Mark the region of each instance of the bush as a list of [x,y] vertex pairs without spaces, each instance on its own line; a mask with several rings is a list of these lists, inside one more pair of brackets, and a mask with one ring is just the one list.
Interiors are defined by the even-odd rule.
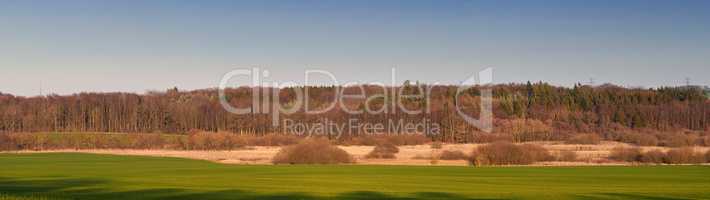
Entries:
[[710,150],[708,150],[705,154],[705,162],[710,162]]
[[540,146],[527,144],[528,145],[518,145],[508,142],[495,142],[485,145],[479,146],[471,155],[469,162],[475,166],[492,165],[522,165],[531,164],[535,162],[549,160],[551,157],[548,151]]
[[445,150],[440,153],[439,158],[441,160],[464,160],[468,159],[467,155],[464,152],[460,151],[455,151]]
[[635,162],[640,161],[641,156],[641,152],[639,148],[633,147],[635,148],[617,147],[616,147],[611,150],[609,158],[612,160],[621,161],[631,162]]
[[186,137],[182,135],[150,134],[132,133],[128,134],[118,133],[8,133],[4,134],[0,134],[0,150],[35,150],[78,149],[154,149],[174,148],[180,149],[181,145],[181,139]]
[[678,133],[670,135],[669,135],[663,140],[662,144],[663,146],[672,147],[683,147],[692,146],[696,143],[695,138],[694,138],[682,133]]
[[384,142],[376,145],[375,149],[379,149],[382,151],[394,153],[399,153],[399,148],[395,144],[388,142]]
[[399,148],[395,145],[391,143],[387,142],[383,142],[383,143],[378,144],[372,151],[365,156],[365,158],[387,159],[391,159],[395,158],[395,154],[399,152]]
[[658,164],[663,163],[666,158],[666,154],[662,151],[658,150],[651,150],[653,151],[649,151],[642,154],[640,158],[640,161],[644,163],[654,163]]
[[345,139],[339,141],[339,144],[346,145],[352,145],[375,146],[381,143],[391,143],[397,145],[420,145],[428,143],[432,141],[427,137],[423,135],[419,134],[405,134],[401,135],[369,135],[353,137]]
[[522,148],[524,155],[528,157],[534,161],[532,162],[547,161],[553,161],[555,157],[551,155],[548,150],[541,146],[532,144],[524,144],[522,145],[518,145]]
[[190,131],[192,132],[182,144],[182,149],[187,150],[229,150],[242,148],[248,145],[249,141],[244,137],[235,134],[229,133],[200,132],[196,133],[194,131]]
[[658,144],[658,139],[657,137],[653,135],[634,132],[624,132],[620,134],[619,138],[617,138],[617,141],[642,146],[657,146]]
[[576,152],[572,151],[560,151],[558,156],[557,159],[559,161],[563,161],[570,162],[575,161],[577,160],[577,156]]
[[565,141],[565,143],[570,144],[599,144],[601,141],[601,137],[596,134],[579,134],[569,138]]
[[272,158],[272,163],[277,164],[331,164],[354,163],[353,157],[343,150],[335,146],[331,145],[329,141],[324,139],[306,139],[294,145],[284,147]]
[[695,152],[696,151],[692,148],[687,147],[683,148],[678,148],[669,150],[666,154],[666,157],[665,162],[671,164],[682,164],[697,163],[701,163],[705,162],[705,159],[703,155],[699,153]]
[[12,139],[9,135],[10,134],[0,133],[0,151],[7,151],[14,150],[18,150],[18,145],[17,147],[16,142],[13,141],[13,137]]
[[442,143],[437,141],[438,142],[434,142],[431,144],[431,148],[434,149],[439,149],[443,148],[443,144]]
[[[160,134],[135,134],[136,138],[132,143],[132,148],[139,149],[160,149],[165,145],[165,141],[164,140],[161,136]],[[95,144],[100,144],[101,139],[97,139],[94,143]]]

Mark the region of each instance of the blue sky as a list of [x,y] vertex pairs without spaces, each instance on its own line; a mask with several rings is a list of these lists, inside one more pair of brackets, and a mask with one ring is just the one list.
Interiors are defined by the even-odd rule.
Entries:
[[237,68],[260,67],[269,70],[273,81],[302,81],[304,69],[323,69],[331,72],[341,81],[389,81],[391,67],[396,67],[398,82],[407,79],[427,82],[456,83],[487,67],[494,68],[494,81],[498,83],[534,81],[544,81],[559,85],[568,85],[593,79],[598,83],[611,82],[619,85],[648,87],[684,84],[686,76],[695,84],[710,85],[710,3],[706,1],[24,1],[23,1],[1,1],[0,6],[0,92],[28,96],[37,95],[41,84],[45,93],[69,94],[82,91],[112,91],[143,92],[147,90],[161,90],[175,86],[186,89],[216,87],[224,73]]

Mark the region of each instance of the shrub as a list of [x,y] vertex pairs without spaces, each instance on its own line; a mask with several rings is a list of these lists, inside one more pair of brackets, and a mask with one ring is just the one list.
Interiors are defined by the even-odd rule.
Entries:
[[114,133],[7,133],[5,134],[0,134],[0,149],[7,150],[41,150],[64,149],[124,149],[128,148],[133,149],[161,149],[169,147],[181,147],[179,143],[184,136],[180,135],[170,135],[150,133],[151,134],[132,133],[128,134]]
[[658,139],[657,137],[653,135],[634,132],[624,132],[620,134],[619,138],[617,138],[617,141],[627,143],[633,144],[641,146],[657,146],[658,144]]
[[397,145],[420,145],[428,143],[432,141],[427,137],[423,135],[419,134],[403,134],[401,135],[369,135],[353,137],[339,141],[340,144],[347,145],[354,145],[375,146],[381,143],[391,143]]
[[666,158],[666,154],[662,151],[658,150],[652,150],[642,154],[640,158],[640,161],[646,163],[654,163],[658,164],[663,163]]
[[324,139],[306,139],[294,145],[284,147],[272,158],[272,163],[277,164],[330,164],[353,163],[354,161],[353,157],[343,150],[335,146],[331,145],[329,141]]
[[705,154],[705,162],[710,162],[710,150],[708,150]]
[[375,149],[380,149],[383,151],[394,153],[399,153],[399,148],[395,144],[388,142],[384,142],[377,144]]
[[705,159],[703,155],[699,153],[695,152],[696,151],[692,148],[687,147],[683,148],[678,148],[669,150],[666,154],[666,158],[665,162],[671,164],[680,164],[697,163],[701,163],[705,161]]
[[680,147],[693,146],[695,143],[695,139],[685,134],[681,133],[677,133],[670,135],[666,136],[662,143],[663,146],[672,147]]
[[[132,148],[139,149],[157,149],[162,148],[165,142],[161,136],[160,134],[135,134],[135,138],[132,143]],[[96,144],[100,143],[101,139],[97,139],[97,140]]]
[[4,151],[17,150],[18,148],[16,144],[13,140],[14,139],[10,137],[9,134],[1,133],[0,134],[0,151]]
[[551,155],[548,150],[541,146],[532,144],[524,144],[522,145],[518,145],[522,148],[524,155],[528,157],[534,161],[532,162],[546,161],[550,161],[554,160],[554,156]]
[[183,147],[181,148],[188,150],[230,150],[235,149],[242,148],[247,145],[248,141],[243,137],[230,133],[222,133],[204,132],[196,133],[192,132],[187,138],[187,140],[182,143]]
[[520,165],[531,164],[538,161],[544,161],[552,158],[547,150],[537,145],[518,145],[508,142],[495,142],[485,145],[479,146],[471,155],[469,162],[475,166],[490,165],[509,165],[516,164]]
[[577,160],[577,156],[576,152],[572,151],[560,151],[558,156],[557,159],[559,161],[563,161],[570,162],[575,161]]
[[617,147],[616,147],[611,150],[609,158],[612,160],[621,161],[631,162],[635,162],[639,161],[641,156],[641,152],[639,148],[633,147],[635,148]]
[[399,148],[395,145],[391,143],[387,142],[383,142],[383,143],[378,144],[372,151],[365,156],[365,158],[389,159],[391,159],[395,158],[395,154],[399,152]]
[[441,160],[464,160],[468,159],[467,155],[464,152],[460,151],[455,151],[445,150],[440,153],[439,158]]
[[439,149],[443,148],[443,144],[442,143],[437,141],[438,142],[434,142],[431,144],[431,148],[434,149]]
[[596,134],[579,134],[569,138],[565,141],[565,143],[570,144],[599,144],[601,141],[601,137]]

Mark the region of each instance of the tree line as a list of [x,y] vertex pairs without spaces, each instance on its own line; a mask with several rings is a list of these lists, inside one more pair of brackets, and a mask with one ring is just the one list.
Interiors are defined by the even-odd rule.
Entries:
[[[441,126],[439,134],[424,133],[436,140],[451,142],[472,142],[495,136],[479,134],[480,130],[464,121],[456,112],[457,107],[475,116],[480,112],[481,92],[488,89],[492,90],[493,98],[494,132],[503,133],[517,141],[555,139],[565,138],[578,133],[595,133],[607,138],[616,130],[637,130],[668,131],[687,130],[704,132],[709,130],[710,102],[701,87],[624,88],[612,85],[592,86],[577,84],[572,87],[560,87],[541,82],[521,84],[504,84],[488,86],[474,86],[457,95],[457,85],[427,85],[407,82],[401,86],[385,87],[366,85],[362,91],[354,87],[338,89],[334,86],[306,86],[283,88],[277,91],[278,102],[283,106],[293,105],[299,90],[308,90],[308,107],[313,108],[323,108],[334,103],[340,103],[352,110],[381,109],[387,112],[352,114],[340,109],[333,109],[317,114],[306,114],[303,108],[294,113],[281,115],[278,121],[289,120],[304,123],[317,123],[325,119],[338,123],[348,123],[348,119],[356,119],[362,123],[381,123],[388,127],[388,121],[418,122],[426,119]],[[236,134],[258,136],[284,133],[283,126],[272,126],[272,114],[257,112],[241,115],[229,113],[221,106],[217,89],[183,91],[174,88],[161,92],[148,92],[144,94],[126,93],[82,93],[64,96],[56,95],[25,97],[0,93],[0,132],[112,132],[135,133],[186,133],[196,130],[212,132],[230,132]],[[229,88],[224,91],[226,100],[235,107],[251,106],[253,88]],[[378,96],[370,101],[358,99],[339,99],[334,95],[338,92],[354,94],[364,92],[367,97]],[[396,102],[409,109],[423,109],[429,111],[416,114],[409,114],[399,111]],[[400,94],[418,94],[427,93],[429,98],[414,97],[402,98]],[[363,133],[347,132],[344,136],[355,137]],[[274,102],[269,100],[262,106],[271,107]],[[261,88],[270,91],[274,88]]]

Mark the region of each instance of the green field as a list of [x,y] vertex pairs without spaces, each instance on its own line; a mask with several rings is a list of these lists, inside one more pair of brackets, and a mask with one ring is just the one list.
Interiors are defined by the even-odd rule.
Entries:
[[0,154],[0,200],[11,199],[221,199],[429,199],[710,199],[710,166],[655,166],[633,167],[493,167],[489,168],[455,167],[369,166],[251,166],[227,165],[195,160],[130,156],[118,156],[66,153]]

